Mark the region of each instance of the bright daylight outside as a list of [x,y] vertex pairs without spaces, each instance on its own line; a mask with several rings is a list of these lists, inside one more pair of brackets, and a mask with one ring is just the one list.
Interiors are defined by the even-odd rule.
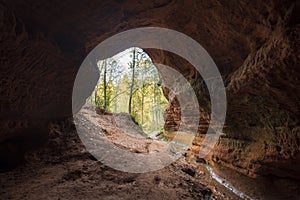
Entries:
[[88,99],[87,102],[100,107],[100,108],[113,113],[128,113],[132,118],[142,129],[144,133],[149,134],[153,132],[162,132],[164,124],[164,120],[163,115],[168,103],[168,102],[164,95],[160,84],[161,78],[158,71],[147,54],[141,49],[136,47],[132,47],[110,58],[104,60],[100,60],[96,63],[99,69],[99,79],[92,94]]

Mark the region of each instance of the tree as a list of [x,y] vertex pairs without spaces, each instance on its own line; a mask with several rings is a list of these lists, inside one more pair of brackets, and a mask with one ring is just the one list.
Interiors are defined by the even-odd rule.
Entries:
[[136,56],[136,50],[137,49],[133,48],[132,55],[133,59],[132,60],[132,64],[131,62],[130,66],[132,70],[132,80],[130,90],[129,102],[128,107],[128,111],[130,115],[132,112],[132,97],[134,85],[135,73]]
[[131,84],[127,73],[124,73],[123,77],[122,75],[116,86],[116,90],[115,91],[113,99],[112,97],[113,111],[116,112],[128,112],[129,93],[130,86]]
[[115,93],[115,85],[117,85],[122,71],[118,68],[117,63],[114,59],[110,58],[108,59],[99,61],[97,64],[99,69],[99,79],[94,91],[94,104],[97,105],[101,106],[107,110],[111,109],[110,106],[112,100]]
[[105,59],[104,64],[104,69],[103,80],[103,84],[104,100],[104,106],[103,104],[104,109],[107,109],[107,82],[106,78],[107,74],[107,62]]
[[148,55],[139,48],[132,48],[129,53],[128,59],[130,60],[128,69],[119,65],[117,58],[112,57],[98,62],[99,72],[100,77],[98,83],[95,88],[95,90],[91,99],[97,105],[103,106],[106,109],[113,112],[127,112],[135,119],[145,132],[150,132],[156,130],[160,130],[163,126],[163,113],[167,105],[167,101],[163,94],[161,86],[157,84],[159,81],[159,74]]

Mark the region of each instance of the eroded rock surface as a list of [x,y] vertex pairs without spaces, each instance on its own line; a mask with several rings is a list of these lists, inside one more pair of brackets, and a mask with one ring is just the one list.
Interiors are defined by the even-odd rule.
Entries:
[[[28,128],[34,128],[35,132],[42,134],[49,121],[66,118],[71,115],[71,97],[73,84],[78,68],[89,51],[106,38],[116,33],[136,27],[153,26],[169,28],[182,32],[193,38],[203,46],[215,61],[223,77],[227,93],[228,110],[224,135],[214,150],[212,156],[214,161],[252,176],[274,174],[280,176],[286,176],[299,179],[299,151],[300,145],[299,106],[299,55],[298,51],[299,33],[298,3],[294,1],[284,1],[275,0],[263,2],[259,1],[177,1],[173,0],[125,1],[88,1],[70,0],[60,1],[30,0],[26,1],[0,0],[0,7],[0,41],[1,61],[0,86],[0,123],[1,127],[0,140],[1,150],[11,149],[13,155],[19,147],[18,142],[11,142],[7,148],[7,141],[18,141],[20,130],[27,134]],[[168,65],[181,72],[192,84],[199,97],[203,123],[208,123],[210,110],[208,94],[201,77],[186,60],[167,52],[150,49],[146,50],[154,61]],[[178,115],[173,114],[173,119],[177,119]],[[29,133],[29,138],[36,133]],[[197,151],[197,140],[194,145]],[[27,147],[20,151],[26,151]]]

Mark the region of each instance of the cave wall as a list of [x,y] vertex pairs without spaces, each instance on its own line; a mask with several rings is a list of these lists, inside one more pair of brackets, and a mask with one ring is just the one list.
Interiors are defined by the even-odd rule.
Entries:
[[[213,161],[242,172],[250,176],[274,174],[299,178],[299,148],[300,143],[299,108],[299,55],[298,51],[299,33],[299,18],[297,14],[299,4],[295,1],[285,1],[273,0],[265,2],[258,1],[208,1],[150,0],[145,1],[131,0],[100,1],[94,0],[89,1],[69,0],[61,1],[29,0],[25,1],[9,0],[0,0],[0,41],[1,61],[0,86],[0,152],[7,152],[5,156],[0,154],[1,163],[9,162],[26,150],[28,145],[20,148],[20,144],[46,134],[48,121],[61,119],[71,116],[71,97],[73,84],[78,68],[85,57],[97,44],[110,36],[122,31],[137,27],[154,26],[169,28],[182,32],[196,40],[208,51],[220,70],[226,87],[228,108],[224,134],[210,156]],[[201,122],[205,127],[209,121],[210,106],[206,88],[200,76],[187,61],[171,53],[150,49],[147,52],[155,62],[168,65],[181,72],[192,84],[198,96],[201,109]],[[179,109],[175,102],[169,109],[169,116],[176,120],[179,116],[171,111]],[[196,139],[194,143],[196,153],[200,140]],[[36,144],[45,140],[36,140]],[[199,133],[199,138],[204,137]]]

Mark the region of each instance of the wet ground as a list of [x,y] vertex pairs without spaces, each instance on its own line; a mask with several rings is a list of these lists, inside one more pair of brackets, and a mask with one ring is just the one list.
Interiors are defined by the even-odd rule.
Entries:
[[221,166],[217,166],[213,167],[211,167],[217,176],[222,178],[224,184],[228,183],[229,185],[234,187],[237,192],[242,192],[241,196],[246,194],[245,199],[247,199],[246,196],[251,197],[251,199],[272,200],[293,200],[300,199],[300,181],[287,178],[273,177],[275,176],[263,177],[251,178],[230,169]]

